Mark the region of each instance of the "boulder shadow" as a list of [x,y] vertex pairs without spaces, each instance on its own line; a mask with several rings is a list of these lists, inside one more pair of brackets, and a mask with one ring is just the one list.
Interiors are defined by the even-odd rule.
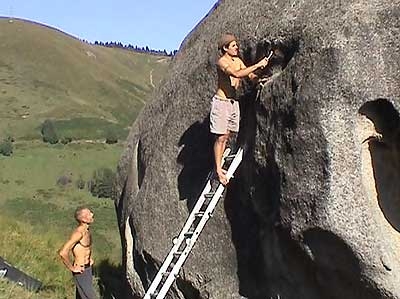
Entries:
[[384,216],[394,229],[400,232],[400,185],[396,183],[400,180],[400,118],[399,113],[395,108],[391,102],[385,99],[378,99],[376,100],[367,102],[359,109],[359,113],[365,116],[372,121],[378,134],[367,139],[371,158],[378,203]]
[[381,297],[380,292],[372,287],[367,278],[362,275],[362,266],[353,250],[340,237],[329,231],[318,228],[306,230],[303,235],[305,243],[309,249],[311,260],[313,266],[314,278],[320,292],[321,298],[334,299],[344,298],[363,299],[372,299]]
[[279,223],[280,217],[279,212],[281,191],[280,186],[280,172],[275,160],[273,141],[267,148],[268,154],[266,158],[268,167],[260,166],[255,159],[255,151],[258,126],[257,111],[262,111],[263,107],[258,98],[259,94],[254,86],[248,85],[239,99],[241,112],[240,130],[237,137],[237,146],[244,149],[244,155],[243,160],[236,173],[235,178],[229,185],[224,203],[225,212],[231,227],[231,239],[236,251],[237,269],[239,284],[239,294],[250,299],[258,299],[271,298],[272,291],[270,287],[269,274],[266,270],[262,242],[264,226],[271,229]]
[[100,295],[102,299],[113,299],[128,298],[128,294],[125,294],[123,290],[128,290],[127,286],[125,285],[125,281],[123,269],[121,265],[116,266],[107,259],[105,260],[101,260],[99,264],[95,264],[94,269],[95,275],[98,279],[97,283],[100,291]]
[[213,168],[214,164],[213,149],[214,138],[210,132],[209,125],[209,115],[202,122],[198,121],[192,124],[184,133],[181,137],[178,144],[181,148],[177,158],[177,163],[183,166],[183,167],[178,177],[178,188],[180,200],[187,200],[187,205],[189,210],[192,210],[196,202],[198,197],[201,193],[209,173]]

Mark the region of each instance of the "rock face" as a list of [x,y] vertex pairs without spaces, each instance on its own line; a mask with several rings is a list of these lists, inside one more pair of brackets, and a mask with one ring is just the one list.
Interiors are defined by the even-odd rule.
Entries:
[[216,88],[216,42],[222,32],[234,32],[238,37],[244,62],[250,65],[274,47],[276,54],[265,74],[271,77],[259,94],[251,84],[245,84],[240,96],[242,113],[241,128],[237,141],[247,149],[243,163],[195,246],[168,298],[258,299],[275,298],[295,299],[348,298],[400,298],[400,137],[400,48],[400,2],[396,0],[358,0],[338,1],[304,0],[294,1],[226,0],[219,2],[204,20],[189,34],[175,58],[168,76],[133,126],[126,149],[119,163],[115,198],[123,247],[124,263],[132,297],[140,298],[148,287],[158,267],[172,246],[171,240],[181,229],[212,165],[212,140],[208,128],[210,101]]

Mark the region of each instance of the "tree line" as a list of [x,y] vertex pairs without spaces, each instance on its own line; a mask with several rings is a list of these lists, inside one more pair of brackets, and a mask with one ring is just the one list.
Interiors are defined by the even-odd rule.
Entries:
[[173,56],[177,53],[177,49],[169,52],[166,50],[157,50],[149,48],[148,46],[142,47],[135,45],[135,46],[131,44],[126,45],[121,42],[112,42],[114,41],[108,42],[96,41],[93,43],[89,42],[86,40],[82,40],[82,41],[87,43],[106,47],[115,48],[119,48],[127,50],[135,51],[136,52],[147,53],[157,55],[172,57]]

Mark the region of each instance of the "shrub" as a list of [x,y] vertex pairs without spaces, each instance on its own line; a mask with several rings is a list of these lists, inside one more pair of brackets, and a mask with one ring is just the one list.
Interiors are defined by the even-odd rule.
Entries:
[[10,135],[9,135],[4,139],[10,141],[11,142],[15,142],[15,138]]
[[86,184],[81,175],[76,182],[76,187],[81,190],[83,190],[84,189]]
[[14,181],[18,186],[20,186],[24,184],[26,182],[24,180],[18,179]]
[[107,168],[102,168],[95,170],[92,178],[88,183],[88,187],[93,196],[104,198],[111,198],[113,190],[113,185],[115,177],[114,173],[111,169]]
[[64,187],[71,183],[72,181],[72,180],[69,176],[65,175],[61,175],[63,176],[60,176],[57,180],[56,184],[59,186]]
[[70,137],[62,137],[60,141],[63,145],[64,143],[64,145],[69,143],[72,142],[72,138]]
[[5,156],[11,156],[11,155],[13,152],[13,147],[12,143],[10,139],[4,139],[0,144],[0,154],[4,155]]
[[42,137],[44,142],[47,142],[51,144],[55,144],[58,143],[58,138],[53,122],[50,120],[45,120],[45,121],[42,125],[41,131]]
[[115,131],[113,131],[109,130],[106,135],[106,143],[109,144],[114,144],[118,142],[118,137]]

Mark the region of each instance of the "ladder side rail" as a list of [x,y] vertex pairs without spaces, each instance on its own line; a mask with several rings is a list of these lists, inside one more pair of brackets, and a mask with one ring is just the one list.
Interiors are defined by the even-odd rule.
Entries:
[[[202,230],[206,224],[219,201],[225,188],[221,183],[218,188],[210,202],[206,210],[204,215],[201,219],[188,243],[183,252],[174,266],[171,272],[168,276],[156,298],[157,299],[163,299],[167,293],[170,287],[173,283],[181,268],[189,255],[192,248],[196,242]],[[233,174],[241,163],[243,155],[243,150],[239,149],[234,159],[228,169],[227,173],[227,177],[231,178]]]
[[[211,171],[208,176],[206,185],[198,199],[189,217],[194,216],[195,213],[199,212],[204,203],[205,199],[206,201],[205,194],[209,193],[212,188],[211,184],[212,178],[211,179],[213,171]],[[230,148],[226,149],[222,158],[222,163],[223,165],[225,161],[230,152]]]
[[[182,243],[185,239],[185,234],[190,228],[192,224],[196,218],[196,213],[198,213],[203,205],[206,199],[205,194],[209,193],[211,189],[211,182],[212,170],[207,177],[207,183],[195,205],[185,224],[176,240],[176,242],[169,252],[168,256],[164,260],[162,265],[157,273],[145,295],[144,299],[150,299],[150,295],[156,290],[163,277],[163,275],[166,271],[171,263],[174,257],[174,253],[181,247]],[[222,163],[224,163],[225,159],[229,154],[230,150],[228,149],[224,154]]]
[[229,180],[233,175],[233,174],[236,170],[240,164],[243,158],[243,149],[241,148],[239,148],[235,156],[235,157],[232,162],[228,169],[227,174],[226,172],[226,176]]
[[[202,218],[201,218],[194,231],[191,239],[190,237],[190,243],[194,245],[194,244],[205,225],[207,221],[211,216],[211,215],[219,201],[226,187],[224,185],[220,184],[208,205],[206,209]],[[239,149],[234,159],[228,169],[227,174],[226,174],[228,178],[231,178],[236,170],[240,164],[242,160],[243,154],[243,150]]]
[[218,202],[221,197],[224,190],[225,189],[223,185],[220,185],[206,210],[205,214],[201,219],[188,243],[183,252],[174,266],[171,272],[162,287],[156,298],[157,299],[163,299],[167,293],[169,289],[173,283],[181,268],[189,255],[191,250],[198,238],[202,230],[209,219],[210,218],[210,214],[214,209]]
[[189,216],[185,224],[181,230],[180,233],[177,238],[177,244],[174,245],[180,244],[177,246],[177,250],[185,239],[186,239],[185,234],[191,227],[196,218],[196,213],[198,213],[203,205],[205,200],[206,200],[205,194],[209,193],[211,189],[211,185],[210,181],[208,181],[206,186],[203,191],[196,204]]
[[174,253],[181,247],[182,243],[185,239],[185,233],[189,230],[193,223],[196,218],[195,214],[199,211],[203,204],[205,200],[204,194],[206,194],[210,191],[211,187],[211,183],[208,181],[200,197],[188,218],[185,224],[181,230],[179,235],[176,240],[176,243],[172,247],[159,270],[156,275],[146,293],[143,299],[151,299],[150,295],[156,290],[163,277],[163,273],[166,272],[174,257]]
[[181,247],[182,243],[185,239],[185,233],[189,230],[193,223],[196,218],[195,213],[199,212],[204,203],[205,199],[206,199],[204,195],[210,192],[211,188],[211,184],[210,179],[207,183],[186,222],[179,235],[176,240],[176,242],[171,249],[168,254],[163,263],[152,282],[149,288],[146,292],[144,299],[150,299],[150,295],[156,290],[163,277],[163,273],[166,272],[174,257],[174,253]]

